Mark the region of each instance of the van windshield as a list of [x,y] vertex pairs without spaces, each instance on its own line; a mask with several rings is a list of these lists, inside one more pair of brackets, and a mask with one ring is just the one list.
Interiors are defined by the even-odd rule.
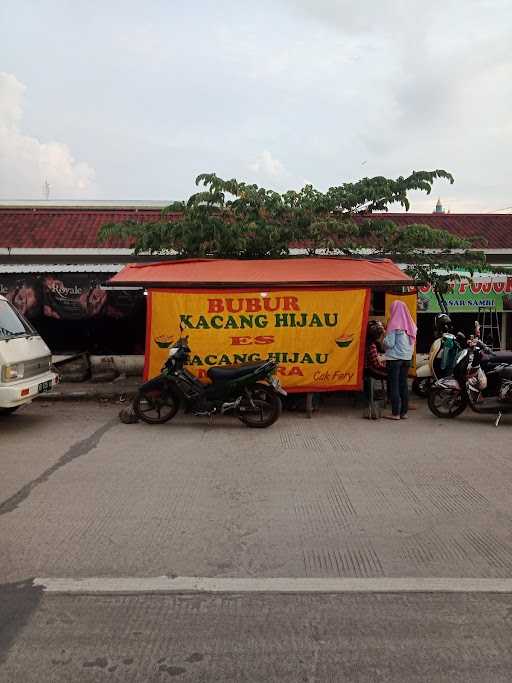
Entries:
[[7,301],[0,300],[0,339],[7,339],[18,336],[33,335],[34,331],[27,321],[25,321]]

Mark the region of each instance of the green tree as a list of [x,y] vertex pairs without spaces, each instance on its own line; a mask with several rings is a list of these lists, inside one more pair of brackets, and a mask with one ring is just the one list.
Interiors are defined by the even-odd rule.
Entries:
[[380,214],[374,217],[373,212],[386,212],[391,204],[397,203],[409,210],[408,193],[417,190],[430,194],[435,179],[444,179],[453,184],[453,175],[443,170],[414,172],[410,175],[393,180],[382,177],[366,178],[330,188],[324,194],[308,184],[299,191],[280,193],[236,180],[224,180],[213,174],[200,174],[195,183],[202,188],[185,202],[175,203],[163,210],[160,220],[154,223],[125,222],[103,226],[98,237],[103,241],[115,239],[131,240],[135,253],[172,253],[179,258],[204,257],[243,258],[277,258],[289,256],[292,245],[301,245],[309,255],[322,254],[386,257],[406,266],[409,273],[419,281],[431,281],[440,292],[444,289],[453,270],[463,268],[472,272],[486,267],[484,253],[473,250],[474,240],[464,240],[447,232],[416,224],[401,228]]

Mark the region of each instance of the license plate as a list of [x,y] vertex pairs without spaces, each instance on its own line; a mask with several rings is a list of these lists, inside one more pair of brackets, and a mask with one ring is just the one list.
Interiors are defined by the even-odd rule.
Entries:
[[49,380],[47,381],[39,384],[38,387],[38,393],[42,393],[51,391],[52,386],[52,382],[53,381]]

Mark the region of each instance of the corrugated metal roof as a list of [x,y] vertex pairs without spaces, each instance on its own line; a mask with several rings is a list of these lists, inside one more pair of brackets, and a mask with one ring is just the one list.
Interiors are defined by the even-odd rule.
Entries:
[[109,274],[119,272],[124,266],[124,264],[92,264],[88,263],[86,264],[0,264],[0,273],[10,273],[14,274],[21,273],[40,273],[55,272],[62,273],[66,272],[95,273],[102,273]]

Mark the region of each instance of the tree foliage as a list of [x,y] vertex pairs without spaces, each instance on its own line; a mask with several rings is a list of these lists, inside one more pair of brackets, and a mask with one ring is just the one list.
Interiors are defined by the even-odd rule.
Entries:
[[409,210],[408,193],[417,190],[430,194],[435,179],[444,179],[454,183],[451,174],[443,170],[414,172],[410,175],[392,180],[384,177],[364,178],[357,182],[331,187],[324,193],[307,184],[302,190],[280,193],[233,179],[225,181],[213,173],[198,175],[196,185],[202,188],[185,202],[174,203],[163,210],[160,220],[154,223],[125,222],[103,226],[98,237],[103,241],[115,239],[131,240],[135,253],[171,253],[180,258],[205,257],[240,258],[278,258],[288,256],[292,247],[300,246],[310,255],[320,254],[367,255],[390,258],[408,267],[409,273],[419,280],[439,283],[440,288],[449,276],[437,274],[440,268],[446,271],[463,268],[472,272],[485,267],[485,255],[472,249],[473,242],[424,225],[413,224],[403,228],[373,212],[386,212],[391,204],[397,203]]

